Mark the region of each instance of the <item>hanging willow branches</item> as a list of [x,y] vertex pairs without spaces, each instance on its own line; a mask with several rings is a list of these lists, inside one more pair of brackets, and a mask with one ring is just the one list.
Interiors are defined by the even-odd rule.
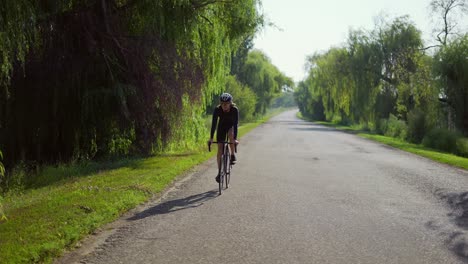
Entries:
[[197,1],[177,0],[169,1],[129,0],[34,1],[20,0],[4,0],[0,5],[0,54],[2,58],[0,76],[0,147],[3,151],[7,167],[21,161],[55,162],[133,152],[147,154],[162,149],[173,140],[178,131],[195,132],[184,129],[190,121],[194,123],[192,113],[203,110],[206,98],[220,91],[222,82],[229,71],[231,55],[246,38],[253,35],[262,22],[262,16],[257,12],[257,0],[227,1]]

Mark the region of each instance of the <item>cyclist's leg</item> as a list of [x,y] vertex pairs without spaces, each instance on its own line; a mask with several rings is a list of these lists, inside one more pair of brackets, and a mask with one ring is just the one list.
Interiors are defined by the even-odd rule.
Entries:
[[220,168],[221,162],[221,158],[223,150],[223,144],[221,143],[216,144],[218,145],[217,157],[217,161],[218,169]]
[[[233,128],[231,127],[228,132],[229,142],[234,143],[235,143],[234,134]],[[230,148],[232,156],[235,152],[235,146],[234,144],[230,144]]]
[[[218,126],[216,135],[216,139],[218,142],[222,142],[226,140],[226,136],[228,132],[228,128],[224,127],[220,127]],[[223,153],[223,145],[222,143],[218,143],[217,160],[218,168],[218,172],[221,167],[221,157]]]
[[[230,163],[231,165],[235,164],[237,160],[235,154],[235,145],[233,144],[229,144],[230,148]],[[233,128],[230,128],[228,134],[229,140],[231,143],[235,143],[234,134],[233,132]]]

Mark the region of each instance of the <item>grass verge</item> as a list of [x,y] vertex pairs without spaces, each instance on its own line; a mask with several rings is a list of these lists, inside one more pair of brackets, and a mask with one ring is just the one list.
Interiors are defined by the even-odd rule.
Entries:
[[[38,185],[21,193],[9,193],[3,199],[4,210],[7,220],[0,221],[0,262],[5,264],[10,263],[50,263],[67,248],[73,248],[78,241],[104,224],[114,221],[124,213],[134,207],[149,200],[156,194],[164,190],[179,175],[184,173],[194,166],[203,162],[214,156],[215,152],[208,152],[204,145],[197,150],[185,153],[174,153],[147,158],[140,158],[124,159],[109,163],[90,163],[86,164],[44,168],[35,181]],[[277,109],[268,113],[265,117],[255,122],[245,124],[239,128],[239,136],[244,135],[257,126],[286,109]]]
[[[379,135],[373,134],[368,132],[364,132],[357,127],[353,127],[345,126],[334,124],[330,122],[315,122],[314,123],[331,127],[353,133],[364,138],[370,139],[405,151],[425,157],[438,162],[454,166],[465,169],[468,169],[468,158],[457,156],[453,154],[447,153],[442,152],[425,147],[420,144],[413,144],[400,139]],[[302,119],[307,120],[299,113],[297,116]]]
[[414,144],[398,139],[384,136],[365,133],[358,133],[359,136],[383,143],[402,150],[425,157],[433,160],[442,163],[466,169],[468,169],[468,158],[457,156],[453,154],[441,152],[428,148],[418,144]]

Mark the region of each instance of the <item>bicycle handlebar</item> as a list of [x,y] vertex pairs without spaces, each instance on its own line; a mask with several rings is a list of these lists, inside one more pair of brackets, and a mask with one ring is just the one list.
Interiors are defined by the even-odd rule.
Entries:
[[216,141],[212,141],[214,142],[209,143],[211,142],[208,142],[208,146],[210,153],[211,151],[211,143],[215,143],[230,144],[234,144],[235,146],[235,153],[237,153],[237,147],[238,143],[234,143],[225,141],[218,142]]

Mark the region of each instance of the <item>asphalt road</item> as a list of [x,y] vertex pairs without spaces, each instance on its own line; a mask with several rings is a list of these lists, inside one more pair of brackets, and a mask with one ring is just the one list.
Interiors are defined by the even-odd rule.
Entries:
[[468,172],[440,164],[346,133],[300,120],[294,116],[297,111],[288,111],[263,124],[241,139],[237,164],[233,169],[230,188],[218,197],[215,177],[217,170],[214,159],[200,166],[161,198],[135,210],[102,232],[84,242],[83,247],[55,262],[58,263],[306,263],[468,263]]

